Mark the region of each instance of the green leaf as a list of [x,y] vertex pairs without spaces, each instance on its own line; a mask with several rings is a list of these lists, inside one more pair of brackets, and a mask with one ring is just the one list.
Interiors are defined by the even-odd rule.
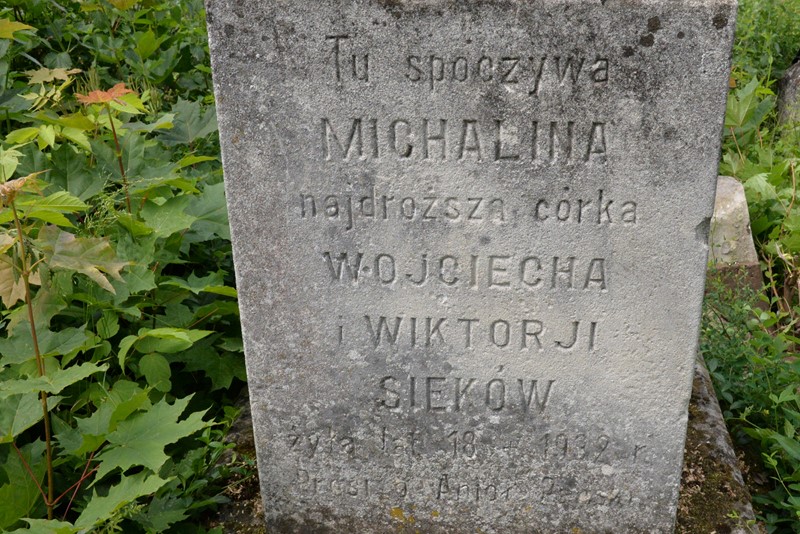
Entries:
[[800,253],[800,233],[794,232],[781,238],[780,242],[783,246],[787,252],[794,254]]
[[[0,402],[0,443],[9,443],[18,435],[43,419],[42,406],[38,395],[34,393],[22,394],[12,395]],[[0,521],[0,528],[2,528],[2,521]]]
[[75,526],[84,529],[89,529],[111,517],[117,510],[141,497],[154,493],[169,481],[160,478],[156,475],[143,472],[130,476],[123,476],[120,482],[110,488],[107,495],[101,496],[96,493],[90,498],[86,507],[75,522]]
[[78,198],[66,191],[58,191],[45,197],[27,197],[17,202],[17,206],[30,207],[39,210],[44,210],[62,212],[76,212],[88,210],[88,206]]
[[183,168],[189,166],[194,165],[198,163],[218,160],[215,157],[205,156],[190,155],[181,159],[178,163],[179,168]]
[[107,239],[82,237],[78,238],[74,235],[52,226],[46,226],[39,233],[38,242],[45,255],[45,260],[51,268],[72,270],[86,275],[104,289],[114,294],[116,292],[104,274],[108,274],[114,278],[121,281],[120,270],[129,263],[118,261]]
[[89,159],[83,154],[75,150],[67,144],[64,144],[52,153],[52,167],[47,179],[51,183],[57,187],[70,193],[81,200],[86,200],[102,191],[106,181],[89,164]]
[[788,455],[792,457],[796,461],[800,461],[800,442],[794,439],[789,438],[778,433],[772,433],[772,437]]
[[172,277],[165,281],[161,282],[160,286],[172,286],[188,290],[196,295],[202,292],[209,291],[209,289],[217,288],[224,285],[223,275],[219,273],[212,273],[202,278],[198,277],[192,272],[187,279],[175,277]]
[[114,312],[110,310],[104,310],[102,317],[99,318],[96,324],[96,331],[99,336],[104,339],[108,339],[116,335],[119,331],[119,316]]
[[54,147],[56,135],[55,128],[51,125],[43,124],[39,128],[38,143],[40,150],[48,146]]
[[224,281],[223,276],[219,273],[212,273],[202,278],[198,277],[192,272],[187,279],[173,277],[160,283],[161,286],[172,286],[188,290],[196,295],[202,292],[206,292],[236,298],[237,294],[235,289],[224,285]]
[[164,327],[185,328],[190,328],[198,320],[192,309],[182,303],[173,301],[167,303],[164,307],[163,313],[156,316],[156,321]]
[[75,418],[76,429],[67,425],[55,435],[66,452],[73,455],[82,455],[94,451],[105,443],[107,434],[116,430],[118,423],[127,418],[136,411],[149,409],[151,405],[147,391],[143,389],[136,383],[124,380],[118,380],[106,397],[98,399],[99,408],[87,418]]
[[177,44],[161,51],[145,63],[151,78],[154,83],[159,84],[163,82],[171,76],[181,57],[179,54],[179,46]]
[[91,151],[91,146],[88,138],[84,132],[80,129],[72,127],[63,127],[61,130],[61,135],[68,140],[72,141],[79,146],[87,151]]
[[212,185],[207,185],[201,195],[195,196],[186,212],[198,218],[192,226],[192,232],[196,237],[195,241],[205,241],[217,237],[227,240],[231,240],[227,208],[223,182]]
[[210,293],[235,298],[237,298],[238,294],[237,289],[226,286],[209,286],[204,289],[204,291]]
[[168,492],[166,495],[155,497],[142,514],[136,516],[135,519],[149,528],[149,532],[165,532],[173,524],[187,518],[187,512],[192,508],[193,500],[188,497],[180,498]]
[[20,145],[28,142],[34,139],[38,136],[39,132],[38,128],[32,127],[26,127],[11,131],[6,137],[5,143],[9,145]]
[[22,529],[16,529],[8,534],[77,534],[81,531],[70,523],[56,520],[35,519],[25,518],[23,519],[30,527]]
[[146,109],[137,94],[133,93],[128,93],[112,100],[108,103],[110,107],[120,112],[134,115],[146,112]]
[[160,204],[152,201],[147,201],[141,211],[141,215],[146,224],[153,229],[157,236],[162,237],[167,237],[176,232],[188,229],[197,218],[184,212],[192,199],[186,195],[181,195],[169,199]]
[[117,429],[108,436],[109,444],[97,458],[101,462],[97,474],[98,481],[114,469],[119,468],[124,471],[133,466],[144,466],[157,473],[169,457],[163,452],[166,446],[194,433],[211,424],[201,420],[206,411],[191,413],[185,420],[177,421],[184,411],[191,397],[182,398],[177,400],[171,405],[164,399],[153,405],[148,411],[134,415],[128,419],[119,423]]
[[25,214],[27,218],[40,220],[50,224],[67,228],[73,228],[76,226],[61,213],[56,211],[34,210]]
[[133,335],[129,335],[122,339],[119,346],[118,357],[118,361],[121,368],[124,372],[125,367],[125,363],[126,357],[128,353],[138,339],[138,337]]
[[139,369],[144,376],[148,384],[158,391],[169,392],[171,388],[171,381],[170,383],[171,373],[169,363],[163,356],[157,353],[151,353],[143,356],[139,362]]
[[725,121],[725,128],[738,128],[744,126],[748,119],[755,109],[757,104],[756,97],[756,90],[759,83],[757,78],[753,78],[746,86],[737,90],[728,97]]
[[19,163],[19,159],[22,155],[22,153],[14,149],[5,150],[0,146],[0,183],[4,182],[11,179]]
[[0,391],[0,399],[4,399],[12,395],[20,394],[35,393],[42,391],[53,394],[59,393],[65,388],[94,374],[108,370],[108,364],[98,365],[89,362],[58,370],[50,371],[45,375],[34,378],[5,380]]
[[748,202],[756,202],[763,199],[777,199],[777,192],[774,186],[769,183],[767,173],[760,173],[749,178],[744,184],[746,194]]
[[[36,483],[31,477],[20,458],[15,452],[9,451],[4,464],[0,466],[5,472],[10,482],[0,487],[0,530],[4,531],[20,519],[26,517],[34,508],[41,499]],[[27,445],[20,447],[20,451],[28,466],[37,480],[42,480],[46,466],[44,457],[45,444],[38,440]]]
[[124,272],[123,277],[129,291],[132,294],[149,291],[157,287],[155,280],[155,273],[145,265],[133,264]]
[[154,230],[131,215],[123,212],[117,214],[117,222],[123,227],[129,231],[132,235],[137,237],[152,234]]
[[[37,337],[40,353],[43,357],[69,355],[80,350],[88,350],[96,345],[92,335],[86,332],[85,325],[78,328],[67,327],[57,332],[46,329],[37,329]],[[29,323],[25,323],[23,328],[17,329],[12,336],[5,338],[0,338],[0,366],[4,366],[22,363],[34,359],[35,355]]]
[[219,344],[219,348],[227,351],[234,352],[240,352],[240,353],[244,351],[243,345],[243,341],[241,337],[227,337]]
[[146,124],[142,122],[131,122],[123,124],[123,128],[130,131],[144,131],[150,133],[156,130],[169,129],[173,127],[174,114],[164,114],[154,122]]
[[152,352],[171,353],[182,351],[188,349],[196,342],[212,333],[212,331],[190,329],[172,328],[157,328],[150,330],[144,329],[139,331],[139,337],[136,344],[136,348],[139,352],[146,353]]
[[217,123],[215,109],[212,105],[203,111],[199,101],[192,102],[178,98],[178,102],[174,105],[171,111],[175,116],[172,129],[160,133],[159,138],[167,147],[182,144],[189,144],[199,138],[203,138],[217,130]]
[[152,30],[148,30],[137,35],[136,51],[142,60],[146,60],[148,58],[158,49],[161,44],[167,37],[165,34],[157,39],[156,36]]
[[186,364],[185,369],[188,371],[202,371],[212,382],[212,391],[216,390],[229,388],[234,377],[244,380],[246,375],[244,361],[241,355],[237,356],[230,354],[220,354],[211,347],[204,347],[198,350],[193,349],[185,358],[181,358]]

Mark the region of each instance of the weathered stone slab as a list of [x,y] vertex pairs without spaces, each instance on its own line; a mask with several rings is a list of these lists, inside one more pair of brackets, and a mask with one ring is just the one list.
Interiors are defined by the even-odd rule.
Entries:
[[669,532],[673,528],[694,361],[735,7],[731,1],[583,1],[495,2],[395,1],[207,1],[220,128],[262,487],[268,524],[276,532],[396,532],[398,528],[432,532]]
[[733,177],[727,176],[718,176],[714,210],[711,222],[711,228],[709,236],[709,243],[710,247],[709,260],[713,265],[722,264],[734,264],[745,265],[758,264],[758,259],[750,227],[749,211],[743,185],[740,181]]
[[728,176],[718,176],[714,210],[709,235],[709,266],[712,276],[719,276],[724,283],[731,288],[740,287],[750,287],[756,294],[762,291],[763,285],[761,270],[750,227],[749,212],[743,185],[735,178]]

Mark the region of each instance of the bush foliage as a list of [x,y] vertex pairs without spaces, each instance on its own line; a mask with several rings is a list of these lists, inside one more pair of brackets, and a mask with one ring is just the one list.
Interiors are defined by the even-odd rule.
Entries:
[[764,306],[753,306],[753,296],[727,293],[713,282],[706,303],[701,345],[731,432],[740,446],[757,453],[770,480],[769,489],[754,496],[757,510],[769,532],[800,532],[800,363],[797,359],[799,306],[798,293],[800,270],[800,206],[797,197],[798,164],[800,160],[800,130],[797,123],[780,123],[776,107],[779,81],[784,72],[800,55],[800,0],[740,0],[730,91],[725,122],[725,133],[720,173],[734,176],[743,182],[749,206],[752,227],[766,283]]
[[233,412],[229,397],[245,379],[214,109],[202,2],[112,0],[88,2],[25,0],[0,9],[0,311],[0,530],[43,532],[188,532],[191,516],[219,500],[214,484],[225,472],[215,463],[225,448],[220,441]]

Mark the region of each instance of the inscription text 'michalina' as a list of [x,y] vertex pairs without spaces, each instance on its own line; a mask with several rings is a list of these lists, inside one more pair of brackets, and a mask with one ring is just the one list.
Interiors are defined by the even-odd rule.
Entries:
[[605,121],[588,119],[580,122],[570,121],[542,121],[536,120],[511,124],[504,120],[485,121],[469,118],[404,119],[380,120],[376,118],[360,117],[338,120],[322,117],[319,124],[321,136],[320,155],[324,161],[363,161],[391,158],[401,161],[455,161],[485,163],[490,162],[528,162],[535,165],[567,165],[593,163],[606,164],[607,150],[607,125]]

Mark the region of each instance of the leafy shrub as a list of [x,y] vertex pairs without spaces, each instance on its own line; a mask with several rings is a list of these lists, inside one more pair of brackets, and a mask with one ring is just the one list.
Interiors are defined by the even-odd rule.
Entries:
[[758,298],[744,290],[731,291],[719,279],[709,279],[710,288],[705,303],[700,349],[704,356],[731,433],[739,446],[759,450],[765,469],[772,477],[774,488],[766,494],[754,495],[754,501],[770,532],[796,532],[800,527],[800,404],[798,381],[800,362],[790,351],[799,340],[792,335],[789,327],[780,328],[781,317],[754,305]]
[[765,470],[771,474],[772,490],[753,497],[769,532],[800,532],[800,413],[800,365],[797,360],[798,290],[800,260],[800,204],[797,197],[798,163],[800,159],[800,135],[797,124],[779,124],[776,111],[777,80],[800,52],[800,0],[742,0],[740,4],[733,61],[732,88],[728,98],[720,173],[736,177],[743,182],[750,211],[751,225],[766,281],[766,306],[752,307],[753,295],[726,293],[720,284],[709,281],[712,290],[706,299],[701,345],[729,427],[741,446],[759,451]]
[[230,250],[230,241],[218,149],[202,3],[122,0],[83,2],[24,1],[0,10],[0,325],[0,530],[51,532],[107,531],[144,532],[187,531],[179,525],[199,510],[218,501],[213,479],[226,475],[216,462],[225,448],[220,441],[234,413],[230,398],[245,379]]

